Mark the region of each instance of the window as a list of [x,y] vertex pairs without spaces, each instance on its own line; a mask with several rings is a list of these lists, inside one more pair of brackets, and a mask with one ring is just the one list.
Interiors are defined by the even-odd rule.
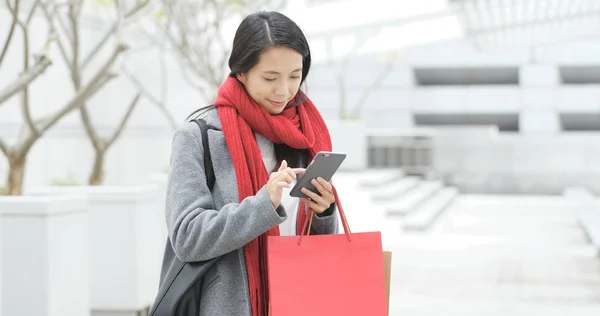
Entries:
[[418,67],[414,69],[415,77],[419,85],[424,86],[464,85],[519,85],[519,69],[516,67],[466,67],[462,68],[450,67],[439,68],[431,67]]

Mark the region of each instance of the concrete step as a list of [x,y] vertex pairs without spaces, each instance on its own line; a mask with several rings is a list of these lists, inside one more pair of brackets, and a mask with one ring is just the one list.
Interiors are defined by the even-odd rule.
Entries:
[[403,177],[405,174],[403,170],[399,169],[369,169],[355,174],[358,179],[359,186],[363,188],[378,188],[386,185],[390,182]]
[[595,212],[582,213],[579,218],[580,220],[582,229],[584,230],[588,241],[596,247],[600,252],[600,209],[594,210]]
[[537,253],[531,248],[524,248],[520,249],[518,244],[508,245],[492,245],[487,249],[457,249],[453,250],[447,249],[401,249],[396,246],[388,248],[400,259],[394,261],[394,267],[404,271],[411,270],[409,274],[418,273],[429,274],[433,278],[453,278],[458,275],[467,278],[474,277],[478,274],[496,277],[528,279],[555,278],[577,278],[593,280],[600,284],[600,260],[594,255],[589,253],[585,254],[553,253]]
[[596,247],[600,252],[600,204],[592,192],[584,188],[573,187],[565,189],[564,196],[566,201],[570,209],[576,216],[579,226],[584,232],[588,241]]
[[459,193],[457,188],[451,187],[443,188],[425,202],[419,206],[411,213],[408,216],[402,223],[402,227],[404,231],[427,231],[458,195]]
[[[599,287],[587,287],[585,286],[573,287],[539,285],[513,285],[497,284],[493,285],[465,284],[458,282],[453,284],[423,284],[419,286],[402,287],[401,290],[415,294],[428,295],[439,297],[459,299],[468,297],[469,299],[479,301],[488,301],[503,302],[507,304],[516,303],[536,303],[541,305],[551,303],[557,303],[570,304],[574,307],[581,305],[593,305],[600,307],[599,303],[600,299],[598,292]],[[445,315],[457,315],[453,313]],[[516,314],[504,314],[507,315],[518,315]],[[569,313],[562,315],[572,315]]]
[[416,187],[409,191],[408,191],[392,202],[385,205],[387,215],[399,215],[403,216],[408,214],[414,210],[417,206],[432,196],[443,188],[443,182],[435,180],[437,181],[420,181]]
[[527,252],[515,250],[520,245],[492,245],[475,250],[471,248],[460,250],[431,250],[390,248],[395,259],[392,264],[392,277],[393,291],[397,293],[403,289],[435,295],[447,295],[451,297],[460,288],[481,288],[484,293],[465,291],[464,295],[471,298],[490,298],[494,297],[512,300],[521,300],[528,295],[546,299],[587,301],[592,295],[600,299],[600,261],[597,257],[589,255],[541,254],[533,250]]
[[[459,195],[426,234],[403,232],[387,250],[391,250],[393,254],[391,281],[390,315],[562,315],[600,315],[600,260],[593,251],[593,247],[582,238],[583,232],[577,227],[574,214],[557,199],[549,197],[495,196],[481,196]],[[400,223],[407,221],[411,216],[400,217]],[[424,208],[431,200],[418,207]]]
[[472,298],[467,296],[457,297],[445,297],[442,295],[436,295],[415,293],[410,289],[402,289],[405,291],[394,293],[390,298],[390,308],[389,315],[433,316],[444,315],[479,316],[483,315],[490,316],[510,316],[514,315],[525,316],[536,316],[540,315],[549,316],[587,316],[600,314],[600,305],[589,303],[574,304],[567,302],[520,302],[510,301],[493,298],[484,299],[480,298]]
[[409,191],[415,188],[419,185],[420,181],[418,177],[409,176],[394,180],[390,182],[385,186],[380,187],[377,191],[371,193],[371,200],[378,202],[385,202],[396,199],[404,194]]

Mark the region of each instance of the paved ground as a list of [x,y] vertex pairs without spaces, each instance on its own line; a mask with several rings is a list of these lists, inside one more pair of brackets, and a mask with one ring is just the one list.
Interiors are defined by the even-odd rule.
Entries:
[[354,231],[382,229],[385,248],[393,251],[392,289],[390,315],[535,315],[600,315],[600,257],[587,243],[573,216],[558,197],[506,196],[487,196],[463,195],[458,197],[429,234],[401,234],[397,228],[399,219],[389,219],[384,216],[381,205],[374,204],[363,198],[369,194],[356,188],[355,176],[339,175],[335,181],[346,208],[349,220]]

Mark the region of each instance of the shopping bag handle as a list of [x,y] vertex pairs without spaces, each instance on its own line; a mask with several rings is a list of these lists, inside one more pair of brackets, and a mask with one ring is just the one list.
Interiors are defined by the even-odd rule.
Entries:
[[[348,222],[336,189],[335,186],[332,186],[334,196],[338,212],[339,212],[345,235],[346,235],[349,242],[351,242],[351,235],[350,237],[351,231]],[[306,217],[302,226],[303,228],[298,240],[298,245],[300,245],[303,237],[305,234],[308,235],[310,234],[310,230],[314,214],[314,212],[311,208],[309,215]]]

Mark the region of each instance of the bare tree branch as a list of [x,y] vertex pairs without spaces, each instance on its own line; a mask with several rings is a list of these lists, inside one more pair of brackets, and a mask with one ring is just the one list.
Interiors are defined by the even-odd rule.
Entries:
[[7,146],[1,138],[0,140],[0,151],[2,151],[4,155],[8,157],[9,153],[9,149],[8,144]]
[[[83,83],[83,68],[80,63],[82,56],[80,47],[81,37],[80,21],[84,0],[69,0],[58,3],[54,0],[34,0],[31,10],[22,24],[17,14],[15,24],[22,26],[25,40],[25,55],[24,70],[17,80],[17,85],[11,84],[5,89],[0,90],[0,100],[6,100],[19,91],[23,91],[22,106],[23,115],[29,129],[22,129],[14,147],[9,148],[4,142],[0,142],[0,150],[12,159],[9,171],[8,192],[14,194],[19,194],[21,190],[25,158],[35,142],[69,113],[77,109],[85,106],[85,102],[99,92],[106,83],[116,77],[111,71],[119,55],[129,47],[123,44],[120,36],[123,19],[123,13],[119,17],[116,30],[110,34],[116,39],[117,45],[108,58],[102,61],[99,68],[92,74],[91,79]],[[34,121],[29,110],[29,104],[28,85],[52,63],[47,52],[33,56],[35,61],[33,67],[29,67],[31,62],[30,57],[28,39],[29,24],[32,20],[35,12],[40,7],[43,11],[43,15],[49,24],[50,38],[55,37],[59,47],[61,56],[67,65],[75,88],[75,95],[59,109],[40,119]],[[136,10],[148,4],[150,0],[135,0],[135,9],[127,14],[134,14]],[[111,137],[118,137],[123,131],[118,129]],[[118,1],[119,8],[124,8],[124,1]],[[98,51],[106,44],[97,45]],[[13,39],[11,38],[6,45],[8,47]],[[129,119],[131,110],[125,115]],[[62,6],[69,10],[59,10]],[[136,105],[140,97],[138,95],[135,102]],[[48,49],[49,41],[44,49]],[[9,0],[5,0],[10,7]],[[65,36],[61,41],[59,37]]]
[[0,91],[0,105],[10,98],[15,94],[21,91],[25,87],[42,74],[46,69],[46,68],[52,64],[51,60],[47,56],[41,55],[36,64],[32,67],[25,73],[21,74],[14,82]]
[[118,77],[118,74],[111,72],[107,72],[100,82],[96,85],[94,87],[90,92],[93,96],[96,93],[109,82]]
[[101,148],[101,142],[91,121],[91,119],[86,107],[86,104],[82,104],[82,105],[79,110],[80,110],[80,116],[82,120],[86,133],[91,142],[93,146],[96,150],[100,150]]
[[[8,35],[6,39],[1,52],[0,53],[0,67],[6,55],[15,30],[17,25],[19,9],[20,0],[15,0],[15,5],[13,9],[11,6],[9,0],[5,0],[7,6],[11,12],[12,16],[12,20]],[[2,103],[0,100],[0,104]]]
[[[69,24],[71,32],[71,49],[72,55],[68,65],[71,75],[71,80],[75,91],[77,92],[81,90],[81,84],[82,70],[79,66],[79,52],[80,48],[79,41],[79,30],[80,26],[79,21],[79,14],[81,11],[73,5],[69,6],[68,14]],[[79,112],[86,132],[93,145],[96,150],[101,145],[96,134],[95,130],[92,125],[91,120],[87,111],[85,101],[79,107]],[[112,33],[108,33],[108,37],[102,41],[102,45],[105,44]],[[100,88],[100,84],[97,84],[95,90],[89,93],[94,93]],[[97,47],[93,50],[100,50],[101,47]]]
[[[122,73],[128,78],[130,82],[134,84],[140,93],[145,97],[155,106],[159,109],[164,116],[171,129],[176,129],[177,125],[173,116],[167,108],[167,97],[168,89],[167,85],[168,79],[168,71],[166,63],[166,42],[163,37],[157,38],[156,33],[150,34],[152,32],[145,29],[142,30],[151,42],[152,47],[158,46],[159,63],[160,73],[159,77],[160,79],[160,93],[158,97],[148,90],[141,82],[127,67],[127,61],[124,60],[121,67],[122,69]],[[186,69],[182,67],[182,72]],[[127,58],[131,56],[129,53]]]
[[[99,138],[94,127],[84,102],[80,107],[80,116],[84,124],[84,128],[94,148],[98,151],[104,150],[102,141]],[[101,83],[97,84],[94,90],[90,90],[90,94],[95,94],[99,90],[109,81],[113,79],[117,75],[107,75]]]
[[[98,92],[102,86],[116,76],[109,74],[105,74],[105,75],[95,78],[76,94],[60,111],[53,114],[46,118],[40,119],[38,122],[40,133],[42,135],[66,115],[72,111],[83,105],[86,100],[90,98]],[[26,139],[22,141],[18,147],[16,155],[24,155],[31,147],[39,137],[30,134]]]
[[106,144],[105,148],[112,146],[112,145],[120,136],[121,135],[135,108],[139,102],[141,95],[142,94],[138,92],[129,104],[128,109],[126,113],[123,117],[115,132],[110,139],[105,142]]
[[162,104],[166,104],[168,89],[167,90],[168,76],[168,72],[166,63],[165,50],[165,45],[164,40],[159,47],[159,61],[160,71],[161,83],[160,96],[160,100]]
[[[98,185],[102,183],[103,177],[103,173],[104,157],[107,151],[114,143],[120,136],[124,130],[126,125],[130,118],[140,98],[141,94],[138,92],[129,105],[126,113],[121,120],[117,128],[110,139],[106,140],[98,139],[100,138],[93,139],[94,143],[94,147],[96,152],[96,156],[93,167],[92,172],[89,178],[89,185]],[[85,112],[85,109],[81,107],[81,112]]]
[[393,71],[394,67],[393,63],[389,62],[385,67],[378,75],[370,85],[363,90],[354,108],[353,115],[355,118],[360,116],[360,113],[366,103],[366,101],[372,92],[381,86],[381,85],[391,72]]
[[104,35],[99,41],[93,48],[88,55],[84,59],[81,65],[83,69],[85,69],[101,49],[112,36],[115,31],[117,28],[117,24],[115,23]]
[[98,53],[101,49],[111,37],[117,30],[119,26],[126,22],[124,20],[131,18],[148,4],[150,0],[145,0],[145,1],[137,3],[134,8],[124,14],[123,20],[117,19],[104,35],[93,48],[87,56],[83,60],[81,65],[84,70]]
[[[80,74],[86,66],[96,55],[107,42],[110,38],[115,37],[116,42],[121,43],[122,39],[122,27],[125,19],[124,8],[124,3],[121,1],[116,1],[116,13],[117,19],[88,55],[80,66],[77,53],[79,48],[79,34],[75,33],[73,35],[74,40],[72,65],[73,69],[73,81],[75,90],[79,90],[80,86]],[[98,137],[98,133],[94,127],[91,119],[85,104],[80,107],[80,114],[86,133],[98,155],[101,155],[105,150],[105,142]],[[77,19],[71,18],[72,29],[79,29],[77,22]],[[135,7],[138,9],[141,7]]]
[[[22,114],[25,120],[26,124],[29,129],[35,136],[39,137],[39,132],[35,126],[31,117],[30,110],[29,93],[28,84],[24,85],[22,91],[21,106]],[[22,28],[24,46],[23,55],[24,66],[23,67],[23,72],[26,73],[29,69],[29,59],[30,55],[29,50],[29,39],[28,28],[23,22],[19,21],[18,25]]]
[[[24,47],[23,58],[24,64],[23,71],[24,73],[28,71],[30,66],[29,63],[30,54],[29,33],[29,27],[32,18],[39,5],[39,0],[36,0],[31,8],[25,23],[19,21],[18,25],[22,28]],[[31,115],[29,92],[29,83],[22,88],[21,108],[22,114],[29,130],[36,137],[41,137],[40,133],[36,127]],[[41,57],[42,59],[47,58],[45,51]],[[49,43],[46,43],[45,48],[46,52],[48,49]],[[36,60],[39,60],[40,55],[35,56]],[[51,40],[52,35],[48,36]]]
[[348,118],[347,117],[346,92],[345,83],[344,68],[347,67],[347,62],[342,61],[341,63],[336,64],[334,59],[333,44],[331,39],[326,41],[326,50],[328,61],[328,63],[332,70],[334,75],[334,81],[337,88],[338,94],[338,114],[339,118],[344,119]]
[[81,75],[79,69],[79,16],[80,11],[77,5],[70,5],[68,12],[68,17],[70,25],[71,51],[71,58],[69,67],[71,71],[71,78],[76,90],[78,90],[81,83]]
[[28,26],[30,24],[35,12],[37,9],[40,3],[40,0],[35,0],[35,1],[27,17],[25,24]]
[[44,3],[40,3],[42,10],[47,21],[49,25],[49,29],[50,33],[56,35],[56,41],[59,48],[60,54],[64,62],[69,68],[71,72],[68,54],[62,41],[58,35],[58,30],[55,24],[54,17],[56,13],[56,7],[52,14],[50,12],[48,6]]
[[144,96],[161,111],[167,120],[169,124],[172,129],[176,129],[178,125],[172,115],[167,108],[166,104],[163,101],[159,100],[149,91],[144,86],[137,77],[135,77],[123,64],[122,69],[123,74],[131,81]]
[[188,72],[189,71],[190,71],[189,63],[179,59],[178,63],[181,71],[182,77],[190,86],[198,91],[203,97],[208,98],[208,93],[207,93],[205,88],[200,84],[195,83]]
[[357,54],[360,49],[370,37],[377,34],[372,31],[366,31],[359,34],[355,35],[355,42],[352,48],[338,60],[336,62],[334,54],[332,39],[326,40],[326,50],[328,59],[328,63],[334,73],[335,83],[337,87],[339,98],[338,102],[339,116],[340,119],[348,119],[348,106],[346,100],[346,94],[347,90],[346,83],[346,74],[349,64],[350,59]]
[[[283,7],[287,1],[283,0],[226,1],[206,0],[201,1],[171,0],[163,0],[163,7],[165,14],[165,19],[156,24],[167,40],[177,53],[179,62],[183,69],[183,78],[206,97],[210,98],[216,91],[227,74],[226,67],[230,50],[229,45],[223,42],[221,23],[231,17],[238,15],[242,16],[260,9],[275,9]],[[194,80],[189,79],[189,73],[193,76]]]
[[[7,7],[9,10],[10,11],[12,12],[14,9],[10,3],[9,0],[5,0],[5,3]],[[15,0],[15,2],[18,2],[18,0]]]
[[59,111],[55,113],[40,127],[40,131],[43,133],[55,124],[65,115],[81,106],[91,95],[98,91],[99,87],[106,83],[106,77],[110,68],[114,63],[119,55],[128,48],[124,45],[120,45],[116,47],[111,56],[104,64],[88,84],[79,91],[77,93],[75,97],[71,100]]
[[[90,62],[107,42],[110,38],[114,36],[117,43],[122,43],[121,35],[124,16],[123,13],[123,2],[119,0],[116,4],[117,19],[113,25],[93,49],[84,62],[80,65],[79,58],[79,18],[73,8],[69,11],[69,20],[71,25],[73,42],[72,48],[73,56],[71,60],[72,78],[73,85],[76,91],[79,91],[81,87],[81,76],[86,64]],[[99,138],[84,102],[79,108],[82,121],[87,135],[98,154],[104,153],[104,142]],[[97,85],[98,89],[105,84]]]
[[[29,106],[28,101],[28,93],[27,89],[28,85],[45,72],[45,71],[52,63],[48,56],[49,46],[58,39],[57,33],[51,33],[41,51],[35,55],[36,63],[33,67],[29,68],[29,60],[30,56],[29,47],[29,38],[28,25],[30,22],[32,17],[38,6],[39,0],[37,0],[29,12],[27,22],[24,23],[17,18],[16,23],[22,30],[23,34],[24,48],[24,69],[22,74],[12,83],[0,91],[0,106],[18,92],[23,92],[23,106],[26,122],[26,123],[31,124],[30,116],[28,114],[28,110]],[[31,125],[32,131],[35,131],[35,127]]]
[[67,39],[72,46],[73,40],[69,31],[69,29],[66,22],[65,22],[60,14],[55,14],[55,17],[58,22],[59,27],[62,29],[62,33],[65,34],[66,34]]
[[[85,104],[80,107],[80,113],[88,136],[96,152],[96,156],[92,172],[89,178],[89,185],[98,185],[102,183],[103,177],[103,173],[104,157],[108,148],[113,144],[123,131],[137,104],[140,98],[141,93],[138,93],[131,103],[115,132],[109,140],[104,140],[100,138],[95,130]],[[123,28],[127,17],[132,15],[148,4],[148,1],[142,2],[138,1],[136,6],[131,11],[127,12],[123,1],[116,1],[116,22],[110,28],[107,34],[99,41],[95,47],[85,59],[81,66],[76,68],[81,73],[85,68],[105,44],[112,36],[117,43],[123,42]],[[77,39],[77,35],[73,38]]]
[[[86,100],[94,96],[103,86],[116,77],[116,75],[112,73],[106,73],[105,75],[95,80],[90,81],[87,85],[62,107],[60,111],[61,115],[57,121],[72,111],[83,105]],[[40,127],[40,132],[41,136],[56,123],[52,120],[59,115],[56,113],[35,120],[36,126]],[[32,139],[34,143],[36,139],[31,133],[25,133],[28,131],[23,130],[18,138],[17,144],[19,148],[26,147],[24,144],[29,143]]]

